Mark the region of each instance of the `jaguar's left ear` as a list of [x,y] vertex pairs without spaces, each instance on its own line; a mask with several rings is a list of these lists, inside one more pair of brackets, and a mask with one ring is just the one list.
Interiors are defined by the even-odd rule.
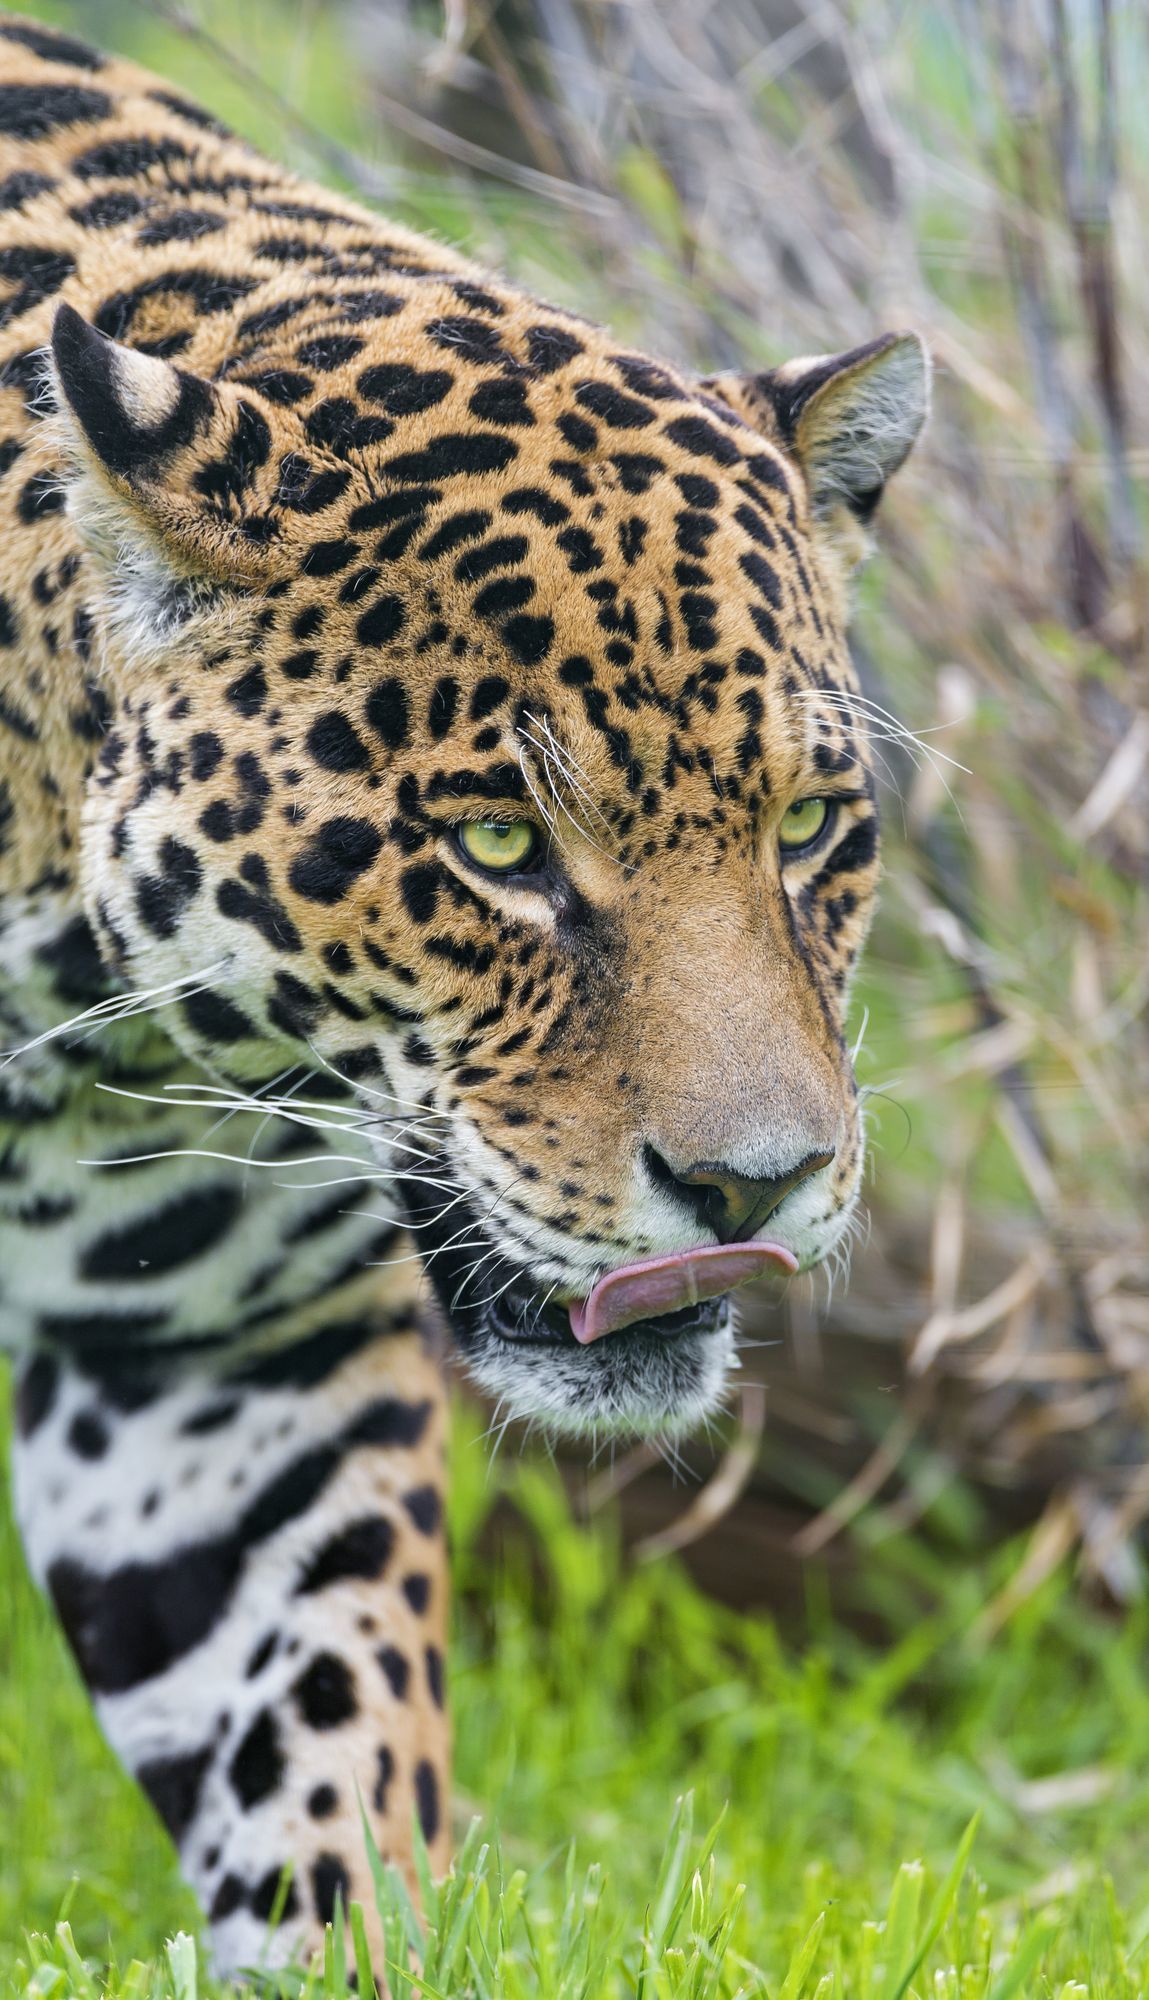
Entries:
[[704,385],[795,459],[805,479],[813,516],[847,559],[855,563],[868,551],[865,530],[887,482],[905,460],[924,423],[929,408],[930,366],[926,348],[917,333],[892,333],[846,353],[795,360],[759,374],[713,376]]
[[226,620],[244,594],[289,571],[299,560],[298,542],[311,512],[339,497],[351,479],[349,468],[322,465],[287,414],[274,412],[255,390],[198,376],[162,357],[127,347],[104,335],[64,303],[55,316],[50,360],[53,418],[65,466],[68,510],[94,557],[93,575],[104,592],[106,627],[126,661],[145,662],[178,641],[190,645],[206,637],[205,621]]

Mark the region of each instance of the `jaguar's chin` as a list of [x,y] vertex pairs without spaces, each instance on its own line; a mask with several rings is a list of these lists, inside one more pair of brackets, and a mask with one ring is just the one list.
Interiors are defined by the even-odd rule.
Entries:
[[553,1282],[539,1280],[495,1245],[471,1204],[454,1202],[449,1213],[432,1208],[417,1187],[406,1195],[406,1209],[426,1268],[470,1378],[510,1416],[545,1424],[552,1432],[646,1437],[686,1434],[720,1406],[735,1354],[733,1307],[728,1296],[711,1297],[659,1315],[653,1314],[589,1341],[576,1339],[568,1307],[559,1301]]
[[586,1346],[575,1340],[565,1309],[558,1309],[524,1280],[455,1329],[471,1378],[509,1414],[543,1423],[554,1432],[648,1437],[683,1434],[694,1429],[720,1405],[734,1356],[733,1313],[729,1299],[722,1298],[627,1326]]
[[583,1347],[573,1337],[509,1334],[493,1313],[471,1326],[460,1344],[470,1379],[508,1415],[527,1419],[569,1436],[678,1436],[695,1429],[720,1405],[736,1351],[730,1300],[712,1300],[693,1325],[678,1329],[668,1320],[645,1320]]

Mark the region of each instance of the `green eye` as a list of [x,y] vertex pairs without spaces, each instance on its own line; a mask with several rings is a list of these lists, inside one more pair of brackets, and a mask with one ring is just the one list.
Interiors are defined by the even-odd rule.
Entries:
[[534,859],[538,845],[537,830],[533,823],[524,820],[506,821],[483,820],[463,822],[456,830],[459,845],[467,859],[477,866],[491,873],[506,874],[524,871]]
[[779,841],[783,850],[793,852],[810,846],[822,831],[829,817],[830,805],[825,798],[813,797],[797,801],[789,807],[782,819],[779,831]]

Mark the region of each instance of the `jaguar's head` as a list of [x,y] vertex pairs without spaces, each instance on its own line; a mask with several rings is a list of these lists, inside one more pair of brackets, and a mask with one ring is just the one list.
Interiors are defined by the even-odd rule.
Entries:
[[445,279],[413,282],[375,321],[351,292],[317,324],[256,331],[209,380],[102,338],[66,307],[57,319],[54,363],[76,471],[71,502],[96,551],[114,720],[92,780],[86,839],[91,900],[107,948],[144,985],[211,969],[212,987],[183,1001],[178,1034],[215,1073],[256,1080],[298,1063],[335,1068],[378,1118],[377,1139],[471,1372],[510,1409],[568,1427],[683,1428],[716,1404],[733,1355],[729,1289],[746,1276],[813,1265],[843,1239],[858,1192],[863,1139],[843,1020],[850,974],[867,926],[879,863],[874,788],[845,633],[848,580],[884,482],[909,451],[926,409],[927,366],[911,335],[751,377],[692,382],[506,290],[493,313]]

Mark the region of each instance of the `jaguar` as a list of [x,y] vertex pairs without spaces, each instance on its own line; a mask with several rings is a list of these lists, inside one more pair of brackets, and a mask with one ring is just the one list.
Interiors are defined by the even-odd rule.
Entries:
[[856,1205],[863,1143],[844,1014],[880,866],[872,758],[846,635],[852,581],[883,486],[911,449],[928,407],[928,357],[912,331],[757,372],[694,376],[262,157],[162,81],[55,29],[0,15],[0,1175],[0,1319],[15,1378],[13,1493],[30,1569],[51,1600],[108,1739],[164,1821],[206,1914],[220,1972],[316,1951],[339,1905],[372,1901],[364,1835],[415,1885],[419,1843],[442,1871],[449,1839],[442,1325],[470,1376],[505,1414],[587,1436],[675,1434],[719,1408],[738,1352],[731,1292],[749,1278],[808,1269],[843,1243]]

